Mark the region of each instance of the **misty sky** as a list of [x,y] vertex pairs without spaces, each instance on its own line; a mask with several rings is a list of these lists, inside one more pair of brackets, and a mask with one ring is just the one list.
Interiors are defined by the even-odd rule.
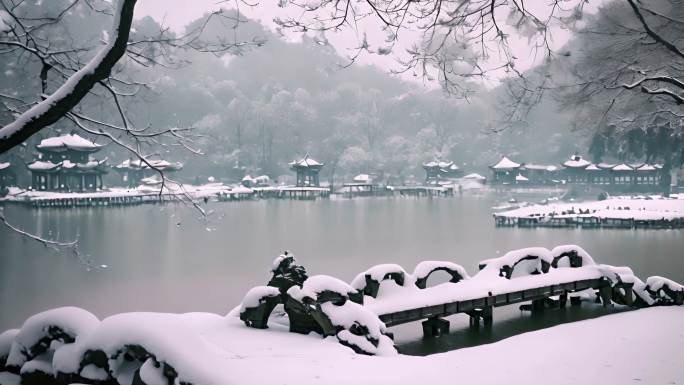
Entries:
[[[241,1],[195,0],[186,2],[162,0],[142,0],[136,7],[137,18],[149,15],[158,20],[163,20],[166,25],[179,32],[187,23],[200,17],[205,13],[222,7],[233,8],[238,4],[240,11],[249,17],[257,20],[274,31],[277,27],[273,21],[274,17],[298,15],[300,11],[291,7],[279,8],[275,0],[261,1],[251,8]],[[361,24],[358,31],[354,31],[349,28],[337,33],[328,32],[325,36],[341,56],[346,57],[352,56],[365,32],[372,51],[384,44],[385,34],[378,29],[379,21],[369,19],[365,24]],[[412,31],[404,31],[400,36],[399,46],[389,55],[364,54],[356,62],[360,64],[371,64],[381,68],[385,71],[398,70],[397,58],[401,58],[403,51],[417,41],[418,34]],[[518,58],[517,67],[524,70],[543,59],[543,55],[536,55],[531,50],[525,37],[517,35],[515,30],[510,25],[505,31],[510,34],[510,44]],[[570,39],[572,33],[557,26],[553,29],[551,47],[557,50]],[[532,2],[525,5],[542,17],[549,8],[546,2]],[[586,6],[585,10],[591,13],[608,0],[597,0]],[[299,33],[287,33],[286,38],[294,41],[298,40]],[[491,75],[496,78],[505,77],[504,72]],[[497,83],[493,78],[487,84],[491,86]],[[492,58],[492,66],[496,65],[498,58]],[[412,79],[411,74],[405,74],[404,79]]]

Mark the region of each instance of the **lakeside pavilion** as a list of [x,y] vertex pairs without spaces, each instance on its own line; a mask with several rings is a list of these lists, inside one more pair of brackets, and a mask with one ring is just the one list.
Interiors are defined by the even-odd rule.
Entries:
[[445,161],[430,161],[422,165],[426,173],[426,184],[437,184],[441,180],[456,178],[461,177],[463,173],[457,165],[452,161],[447,162]]
[[308,154],[303,158],[289,163],[290,169],[296,172],[296,187],[320,187],[319,174],[324,164],[319,162],[312,158]]
[[560,167],[553,165],[538,165],[515,162],[504,156],[499,162],[490,167],[494,176],[494,183],[503,184],[530,184],[534,185],[549,184],[596,185],[618,191],[646,191],[658,189],[661,181],[662,165],[657,164],[641,163],[630,164],[625,162],[617,164],[605,163],[593,163],[574,153],[568,160],[564,161]]
[[39,153],[38,158],[27,166],[32,176],[32,189],[43,191],[65,191],[69,192],[94,191],[103,188],[102,175],[107,174],[106,163],[106,158],[101,160],[95,159],[92,155],[100,150],[102,146],[73,133],[43,139],[36,147]]

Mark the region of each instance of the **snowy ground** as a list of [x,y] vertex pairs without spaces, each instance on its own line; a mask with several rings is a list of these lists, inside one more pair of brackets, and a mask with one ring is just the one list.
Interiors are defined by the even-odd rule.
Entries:
[[602,218],[611,218],[658,219],[684,218],[684,196],[676,196],[669,198],[664,198],[657,196],[617,197],[601,201],[572,202],[564,203],[551,203],[544,205],[532,205],[497,213],[496,216],[513,217],[562,217],[592,216]]
[[[57,199],[109,198],[136,197],[158,197],[161,185],[142,185],[135,188],[114,187],[92,192],[64,192],[42,191],[32,191],[15,188],[11,188],[8,195],[0,200],[15,201],[23,201],[27,200],[34,201]],[[202,185],[190,185],[188,184],[180,185],[168,183],[163,190],[162,195],[180,195],[185,194],[193,198],[212,197],[222,193],[227,194],[235,192],[243,193],[242,186],[230,186],[219,183],[214,183]],[[240,191],[232,191],[236,189]]]
[[231,382],[238,384],[422,384],[452,384],[457,383],[500,384],[504,383],[521,384],[613,384],[643,383],[648,384],[684,384],[684,373],[682,369],[681,352],[684,347],[684,307],[656,307],[607,316],[558,326],[513,337],[491,344],[423,357],[404,356],[380,357],[361,356],[333,341],[322,341],[316,335],[302,336],[275,329],[263,330],[248,329],[232,321],[228,328],[210,323],[206,323],[207,336],[212,335],[215,342],[231,352],[226,358],[226,365],[231,367]]
[[[503,383],[526,384],[620,384],[634,383],[655,384],[684,384],[684,371],[681,366],[681,352],[684,346],[684,307],[655,307],[566,324],[519,335],[491,344],[422,357],[398,355],[384,356],[362,356],[339,344],[334,337],[323,339],[316,334],[304,335],[290,333],[285,326],[271,321],[269,330],[249,329],[236,316],[237,310],[225,317],[207,313],[172,314],[150,313],[131,313],[114,316],[102,321],[100,331],[106,332],[98,343],[114,346],[129,339],[144,338],[145,345],[179,369],[183,376],[208,384],[345,384],[452,384],[456,383],[499,384]],[[0,384],[7,385],[17,383],[18,377],[0,372]],[[59,363],[55,353],[54,367],[69,365],[68,361]],[[125,324],[127,331],[120,330]]]

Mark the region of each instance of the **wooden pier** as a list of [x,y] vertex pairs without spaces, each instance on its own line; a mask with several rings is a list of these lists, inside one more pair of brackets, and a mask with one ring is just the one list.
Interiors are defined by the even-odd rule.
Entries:
[[588,289],[594,289],[600,293],[602,302],[607,307],[613,298],[613,289],[607,280],[599,278],[560,283],[494,295],[417,308],[382,314],[378,316],[388,327],[427,319],[429,323],[424,325],[424,332],[426,325],[440,323],[449,322],[444,320],[436,321],[436,319],[460,313],[468,314],[471,318],[471,325],[479,325],[481,319],[486,326],[491,325],[493,320],[492,308],[532,301],[532,310],[543,310],[545,301],[554,296],[559,296],[559,307],[565,307],[568,298],[568,294]]

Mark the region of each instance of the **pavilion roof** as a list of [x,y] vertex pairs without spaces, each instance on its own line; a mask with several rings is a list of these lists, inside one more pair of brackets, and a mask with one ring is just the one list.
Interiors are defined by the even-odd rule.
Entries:
[[584,168],[588,167],[591,163],[588,161],[584,159],[579,155],[576,154],[571,156],[569,160],[565,161],[563,164],[564,167],[569,168]]
[[102,146],[95,143],[82,137],[73,133],[44,139],[37,145],[38,150],[49,151],[64,151],[68,150],[92,152],[98,151]]
[[495,169],[504,169],[502,170],[511,169],[516,169],[520,167],[521,165],[511,160],[505,156],[503,156],[499,162],[498,162],[494,165],[490,166],[490,168]]
[[321,163],[312,158],[307,154],[304,158],[289,163],[290,167],[295,168],[300,168],[319,167],[323,166],[323,163]]

